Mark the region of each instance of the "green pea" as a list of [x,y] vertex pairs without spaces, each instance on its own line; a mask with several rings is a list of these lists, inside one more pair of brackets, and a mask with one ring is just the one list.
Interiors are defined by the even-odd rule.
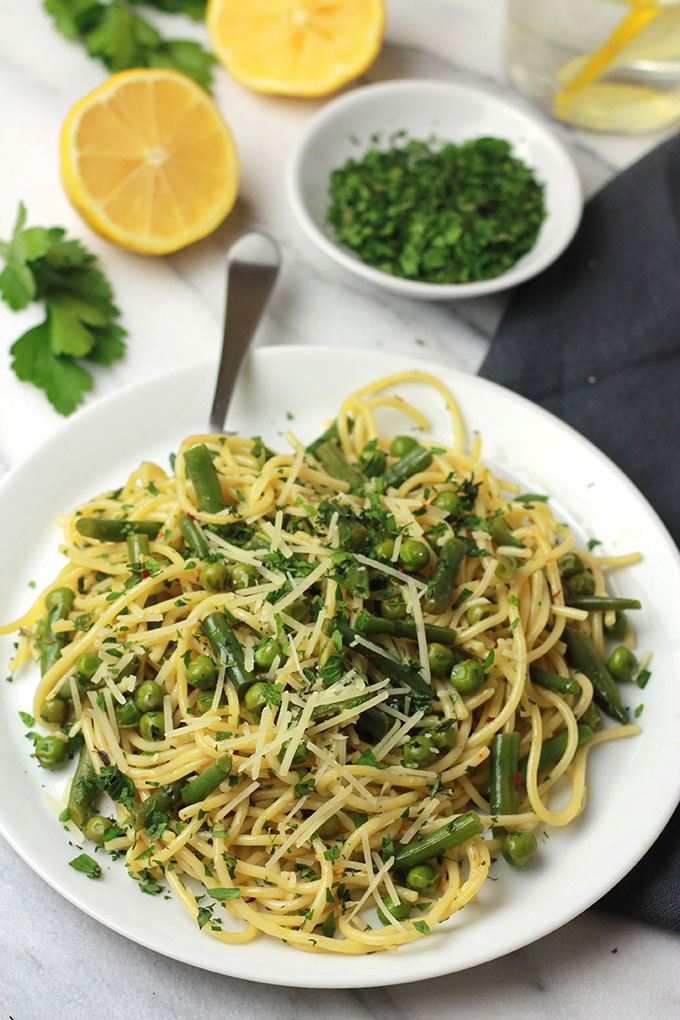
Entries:
[[507,582],[511,580],[515,569],[516,563],[514,558],[507,556],[502,556],[498,558],[495,570],[495,576],[499,578],[499,580]]
[[453,747],[456,742],[456,728],[454,720],[448,720],[429,732],[429,736],[432,744],[438,751],[447,750]]
[[637,667],[637,660],[632,651],[625,646],[621,645],[612,650],[607,662],[607,667],[609,671],[616,679],[623,680],[630,680],[632,677]]
[[446,525],[440,522],[440,523],[425,530],[423,536],[435,553],[439,553],[439,548],[441,543],[447,534],[450,534],[449,530]]
[[[401,898],[396,904],[391,897],[387,897],[384,901],[386,907],[395,919],[401,921],[409,918],[412,910],[411,904]],[[379,919],[384,926],[391,923],[386,914],[379,907],[377,914]]]
[[412,867],[408,872],[406,876],[406,885],[413,890],[424,893],[428,893],[434,890],[438,885],[440,876],[437,868],[429,864],[423,864]]
[[286,610],[287,615],[299,622],[301,622],[306,618],[308,611],[308,607],[303,599],[296,599]]
[[142,712],[148,712],[156,710],[162,706],[165,693],[163,689],[154,680],[146,680],[137,689],[134,694],[134,701],[138,709]]
[[621,640],[626,634],[628,627],[628,618],[626,613],[622,611],[615,611],[615,622],[611,625],[603,624],[604,633],[609,637],[616,640]]
[[55,735],[51,735],[38,738],[35,745],[35,754],[40,766],[48,770],[53,771],[61,767],[64,763],[66,758],[67,746],[66,742]]
[[187,682],[193,686],[206,690],[216,687],[217,669],[215,664],[211,658],[206,654],[199,654],[191,660],[186,669],[186,674]]
[[142,714],[140,710],[132,699],[127,699],[124,704],[116,704],[114,711],[119,728],[131,728],[137,726]]
[[404,759],[409,766],[416,767],[426,767],[433,762],[436,756],[436,750],[433,745],[431,738],[426,734],[419,734],[408,741],[404,746],[402,750],[402,754]]
[[569,578],[584,571],[584,564],[582,559],[577,553],[570,551],[558,559],[557,564],[559,570],[563,577]]
[[59,605],[64,604],[71,610],[75,597],[74,593],[69,587],[59,587],[49,592],[45,599],[45,607],[49,610]]
[[67,705],[65,701],[58,698],[52,698],[43,702],[40,709],[40,717],[44,722],[52,724],[61,724],[65,721],[67,714]]
[[83,652],[76,660],[76,668],[81,677],[86,680],[90,680],[101,666],[102,662],[98,654],[90,652]]
[[466,615],[468,623],[471,625],[477,624],[486,617],[489,611],[489,606],[482,603],[477,603],[467,609]]
[[262,682],[257,682],[248,687],[244,696],[244,707],[251,712],[257,712],[265,706],[266,700],[264,694],[266,685]]
[[391,560],[394,551],[395,543],[395,539],[391,537],[387,537],[378,542],[374,547],[374,553],[377,558],[385,560]]
[[395,437],[391,442],[389,451],[391,456],[399,458],[404,456],[418,445],[417,441],[413,436],[401,435]]
[[251,586],[257,575],[257,571],[251,564],[237,563],[230,568],[231,579],[233,586],[236,590],[241,590]]
[[431,672],[437,676],[441,676],[447,674],[453,665],[454,657],[453,653],[449,647],[437,642],[428,644],[428,660]]
[[365,525],[359,521],[349,518],[340,518],[338,525],[339,533],[339,540],[342,547],[353,551],[357,551],[365,547],[369,539],[369,532]]
[[455,490],[450,489],[440,491],[433,499],[431,505],[445,512],[448,517],[458,517],[461,511],[461,504],[459,496]]
[[381,601],[380,608],[381,615],[387,619],[403,619],[406,615],[406,607],[405,602],[401,594],[397,593],[387,597]]
[[228,584],[229,575],[226,566],[222,563],[209,563],[200,570],[199,580],[202,587],[210,591],[216,592],[224,590]]
[[340,821],[337,815],[332,815],[322,823],[320,827],[316,831],[319,836],[323,839],[332,839],[340,834],[342,827]]
[[245,547],[249,549],[265,549],[269,550],[271,545],[270,541],[262,532],[255,532]]
[[[67,676],[58,689],[56,696],[61,700],[67,702],[72,700],[71,687],[71,678]],[[77,691],[82,694],[85,689],[85,684],[82,676],[78,675],[74,678]]]
[[450,680],[453,687],[461,694],[470,695],[476,693],[481,687],[484,681],[484,671],[482,663],[478,660],[469,658],[456,663],[453,667],[450,676]]
[[387,456],[385,452],[377,448],[372,441],[364,446],[359,456],[358,464],[361,471],[366,477],[376,477],[382,475],[386,469],[387,461]]
[[[214,689],[203,691],[197,696],[197,706],[202,715],[203,714],[211,710],[214,699]],[[222,704],[223,700],[219,702]]]
[[589,596],[594,594],[595,588],[595,581],[591,574],[583,572],[572,575],[565,580],[564,585],[565,597],[570,598],[580,596]]
[[160,740],[164,739],[165,733],[165,728],[164,713],[156,711],[150,711],[144,713],[141,717],[139,723],[139,731],[142,737],[149,740]]
[[518,832],[510,832],[504,839],[502,845],[502,852],[505,859],[510,865],[518,867],[524,866],[532,860],[537,851],[537,842],[534,836],[530,833]]
[[263,670],[268,670],[273,664],[278,656],[279,660],[282,656],[282,650],[278,641],[274,638],[270,637],[259,643],[254,650],[254,661],[257,668]]
[[[307,743],[304,740],[300,742],[295,751],[292,760],[292,765],[296,765],[301,764],[306,761],[309,756],[309,751]],[[283,744],[278,753],[279,760],[283,761],[287,750],[290,744],[290,740],[286,740]]]
[[429,563],[430,557],[430,551],[424,543],[414,539],[408,538],[402,541],[399,553],[399,561],[406,570],[413,571],[417,571],[421,570]]
[[113,826],[110,819],[100,815],[93,815],[87,821],[84,827],[83,832],[86,838],[99,845],[103,845],[105,841],[104,836],[105,831]]

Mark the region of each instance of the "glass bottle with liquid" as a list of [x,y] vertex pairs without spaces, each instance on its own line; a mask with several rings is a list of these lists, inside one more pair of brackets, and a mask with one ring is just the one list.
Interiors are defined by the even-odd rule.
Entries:
[[522,93],[561,120],[595,130],[631,133],[653,132],[680,120],[680,0],[506,0],[505,61],[511,80]]

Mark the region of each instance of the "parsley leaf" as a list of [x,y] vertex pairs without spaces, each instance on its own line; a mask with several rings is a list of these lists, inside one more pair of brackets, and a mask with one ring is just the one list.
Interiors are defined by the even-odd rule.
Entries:
[[100,865],[88,855],[84,853],[69,861],[69,865],[75,870],[86,874],[89,879],[97,879],[101,877],[102,873],[102,869]]
[[430,934],[430,929],[428,924],[423,920],[417,920],[413,922],[414,928],[422,934],[426,936]]
[[220,887],[218,888],[213,888],[209,890],[211,896],[218,900],[223,901],[238,899],[241,897],[241,890],[238,888],[230,888]]
[[323,855],[326,860],[331,861],[338,859],[340,855],[340,850],[339,846],[333,846],[326,850],[325,850]]
[[376,768],[381,767],[372,749],[368,748],[362,752],[362,753],[357,760],[357,765],[365,765]]

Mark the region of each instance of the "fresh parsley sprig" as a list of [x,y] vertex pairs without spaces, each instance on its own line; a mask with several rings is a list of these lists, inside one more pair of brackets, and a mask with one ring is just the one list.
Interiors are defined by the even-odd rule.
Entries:
[[148,67],[172,69],[189,76],[209,92],[212,82],[212,67],[216,58],[199,43],[184,39],[165,39],[153,25],[130,8],[141,4],[169,13],[183,13],[197,21],[205,16],[205,0],[102,0],[43,0],[44,9],[54,18],[55,27],[67,38],[81,43],[91,57],[100,59],[110,71],[116,72],[130,68]]
[[55,410],[66,417],[77,408],[93,385],[92,376],[80,362],[81,358],[100,365],[109,365],[124,355],[126,330],[115,321],[121,314],[113,302],[112,288],[103,273],[93,265],[97,258],[77,240],[67,238],[64,228],[25,227],[27,209],[20,203],[12,238],[7,242],[0,242],[0,256],[6,263],[0,275],[0,297],[14,310],[22,310],[34,301],[42,301],[45,307],[45,320],[23,334],[11,347],[12,367],[18,378],[44,389]]

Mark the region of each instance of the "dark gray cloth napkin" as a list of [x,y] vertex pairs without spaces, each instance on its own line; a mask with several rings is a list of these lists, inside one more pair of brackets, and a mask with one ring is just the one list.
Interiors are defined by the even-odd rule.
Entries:
[[[596,444],[632,479],[661,517],[676,541],[680,544],[680,135],[674,136],[612,181],[587,203],[579,232],[563,256],[540,276],[516,289],[479,373],[527,397],[563,419]],[[633,871],[600,902],[603,908],[680,931],[680,808],[658,841]]]

